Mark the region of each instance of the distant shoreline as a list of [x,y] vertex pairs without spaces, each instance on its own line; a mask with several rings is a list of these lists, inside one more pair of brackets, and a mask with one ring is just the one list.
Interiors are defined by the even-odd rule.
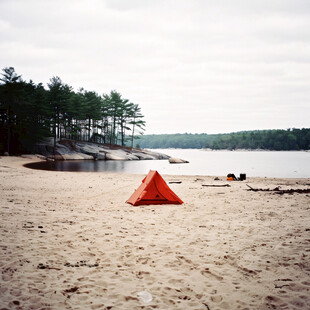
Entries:
[[235,150],[239,149],[254,150],[258,149],[279,151],[284,150],[306,150],[310,149],[310,128],[297,129],[296,128],[284,130],[280,129],[272,130],[262,130],[244,131],[221,134],[208,134],[204,133],[200,134],[189,134],[191,133],[178,134],[143,135],[139,139],[135,141],[141,148],[167,148],[171,147],[178,148],[197,148],[195,149],[208,148],[214,150]]

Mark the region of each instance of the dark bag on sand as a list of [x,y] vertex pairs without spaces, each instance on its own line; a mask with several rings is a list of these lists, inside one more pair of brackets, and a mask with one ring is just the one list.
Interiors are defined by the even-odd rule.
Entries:
[[246,180],[246,175],[247,174],[244,173],[240,174],[240,176],[239,180],[241,181]]
[[237,179],[235,175],[231,173],[230,172],[227,176],[227,179],[231,179],[235,181],[237,181]]

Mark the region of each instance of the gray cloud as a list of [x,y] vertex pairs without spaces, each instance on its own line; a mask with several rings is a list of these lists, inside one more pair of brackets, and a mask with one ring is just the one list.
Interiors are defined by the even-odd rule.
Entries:
[[108,0],[42,1],[0,0],[0,69],[11,65],[25,78],[46,84],[52,76],[57,75],[76,89],[83,87],[101,94],[116,89],[129,99],[140,105],[147,121],[147,133],[192,132],[225,132],[249,129],[307,127],[310,114],[310,2],[298,0],[248,1],[162,0],[158,1],[140,0]]

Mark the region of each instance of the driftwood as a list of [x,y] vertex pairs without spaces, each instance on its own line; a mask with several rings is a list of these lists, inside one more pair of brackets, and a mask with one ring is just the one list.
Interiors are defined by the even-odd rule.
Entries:
[[208,309],[206,310],[210,310],[210,309],[207,303],[201,303]]
[[209,187],[231,187],[231,185],[227,184],[220,185],[218,184],[214,185],[216,184],[208,184],[210,185],[206,184],[202,184],[202,186]]
[[183,182],[181,181],[170,181],[169,184],[180,184]]
[[[281,289],[286,286],[291,286],[288,284],[283,284],[281,285],[275,284],[275,288],[280,288]],[[291,281],[293,280],[291,279],[277,279],[279,280],[275,280],[278,281],[284,282]]]
[[279,195],[288,194],[295,194],[293,193],[305,194],[310,193],[310,189],[293,189],[281,190],[280,187],[277,187],[273,189],[266,188],[268,189],[254,188],[252,187],[247,184],[245,184],[249,187],[248,191],[253,191],[255,192],[260,191],[269,192],[273,192],[276,194],[281,194]]
[[44,265],[46,264],[39,263],[37,267],[39,269],[47,269],[62,270],[59,268],[55,267],[51,267],[48,265]]

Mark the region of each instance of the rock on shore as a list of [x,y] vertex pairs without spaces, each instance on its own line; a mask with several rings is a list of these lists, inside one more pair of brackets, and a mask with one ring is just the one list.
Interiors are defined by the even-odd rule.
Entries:
[[189,163],[189,161],[174,157],[170,157],[169,159],[169,163],[173,164],[188,163]]
[[49,160],[124,160],[122,161],[131,160],[154,160],[169,159],[170,156],[163,154],[147,150],[141,149],[127,148],[114,145],[110,146],[88,142],[84,142],[68,140],[64,140],[57,142],[55,153],[54,150],[52,141],[44,143],[37,144],[35,151],[35,153],[42,155]]

